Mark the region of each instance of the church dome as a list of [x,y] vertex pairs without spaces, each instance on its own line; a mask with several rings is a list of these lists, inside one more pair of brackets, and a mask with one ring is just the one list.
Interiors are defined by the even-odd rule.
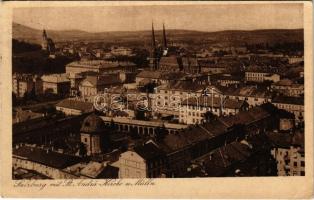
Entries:
[[93,113],[84,119],[82,126],[80,131],[82,132],[89,133],[99,133],[103,131],[104,129],[104,123],[102,119],[100,117]]

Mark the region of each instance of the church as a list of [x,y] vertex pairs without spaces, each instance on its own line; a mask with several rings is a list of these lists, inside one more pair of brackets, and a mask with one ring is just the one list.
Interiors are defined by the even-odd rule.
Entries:
[[50,53],[54,52],[55,50],[55,45],[52,39],[50,38],[48,38],[47,34],[45,29],[43,30],[42,39],[42,49]]
[[150,56],[149,61],[150,59],[150,69],[155,71],[155,70],[167,72],[179,72],[190,73],[194,74],[197,73],[201,73],[201,67],[196,58],[188,56],[182,56],[179,49],[176,47],[168,45],[168,41],[167,41],[165,25],[163,23],[162,38],[162,44],[157,45],[156,41],[154,28],[154,24],[152,24],[151,43]]

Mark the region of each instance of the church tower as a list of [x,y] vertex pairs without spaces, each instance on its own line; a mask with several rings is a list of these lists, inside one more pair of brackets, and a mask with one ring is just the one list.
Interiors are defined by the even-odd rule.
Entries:
[[43,29],[42,40],[42,48],[43,50],[47,50],[48,46],[48,45],[47,38],[48,40],[47,34],[45,30],[46,29]]
[[168,52],[168,48],[166,35],[165,26],[163,22],[163,56],[167,56]]
[[154,28],[153,22],[152,24],[152,32],[151,39],[152,39],[151,43],[150,58],[150,65],[153,70],[157,70],[158,66],[157,50],[155,37]]

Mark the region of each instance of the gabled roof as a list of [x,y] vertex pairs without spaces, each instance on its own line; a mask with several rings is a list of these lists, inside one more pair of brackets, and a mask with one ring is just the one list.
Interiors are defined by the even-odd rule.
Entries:
[[149,160],[154,158],[159,157],[163,155],[163,151],[154,144],[152,142],[148,142],[150,143],[147,143],[134,147],[134,151],[139,155],[146,160]]

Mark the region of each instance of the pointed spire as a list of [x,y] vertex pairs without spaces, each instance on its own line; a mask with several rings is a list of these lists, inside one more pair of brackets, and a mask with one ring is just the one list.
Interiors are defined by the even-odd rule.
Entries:
[[167,42],[166,35],[165,26],[163,22],[163,46],[165,50],[167,47]]
[[156,50],[157,52],[156,45],[155,36],[154,29],[154,25],[152,21],[152,39],[151,37],[152,41],[151,52],[150,58],[152,63],[151,63],[152,65],[152,67],[155,71],[157,68],[157,55]]
[[152,48],[155,49],[156,47],[155,35],[154,30],[154,25],[152,21]]
[[43,38],[47,39],[45,38],[47,38],[47,34],[45,29],[43,29]]

